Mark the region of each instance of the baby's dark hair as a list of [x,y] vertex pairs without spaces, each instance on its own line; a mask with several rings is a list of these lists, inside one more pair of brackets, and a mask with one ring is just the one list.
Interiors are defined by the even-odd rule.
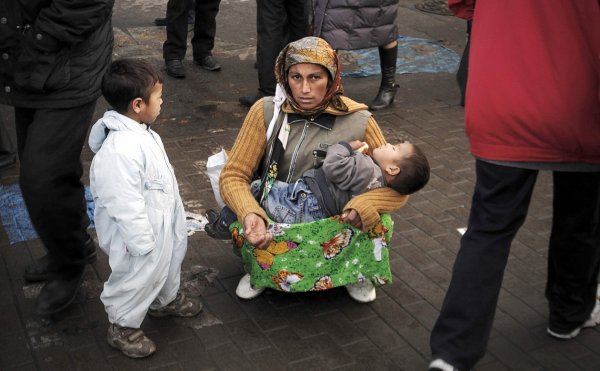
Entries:
[[413,151],[410,156],[403,157],[397,165],[399,166],[401,170],[387,185],[401,194],[408,195],[416,192],[424,187],[428,183],[430,175],[430,167],[427,159],[423,151],[417,146],[412,143]]
[[113,109],[122,114],[127,112],[129,104],[136,98],[140,97],[144,102],[148,102],[153,87],[158,83],[162,83],[163,79],[160,73],[149,63],[143,60],[137,59],[120,59],[112,62],[103,78],[101,87],[103,95],[106,100]]

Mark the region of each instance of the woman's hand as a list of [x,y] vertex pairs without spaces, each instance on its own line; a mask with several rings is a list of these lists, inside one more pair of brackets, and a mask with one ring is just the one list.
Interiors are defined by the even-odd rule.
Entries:
[[354,209],[347,209],[342,213],[341,218],[342,221],[349,224],[358,229],[362,230],[362,221],[360,216],[356,210]]
[[244,219],[243,225],[244,227],[244,234],[247,241],[252,245],[258,248],[264,249],[268,247],[272,241],[272,235],[266,231],[266,227],[265,222],[262,217],[258,215],[253,213],[249,213]]

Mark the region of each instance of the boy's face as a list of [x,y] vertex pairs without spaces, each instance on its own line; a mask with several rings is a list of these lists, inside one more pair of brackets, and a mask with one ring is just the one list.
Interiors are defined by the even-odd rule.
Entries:
[[156,83],[152,89],[149,97],[148,102],[142,102],[140,107],[139,118],[142,123],[150,124],[154,122],[160,113],[162,102],[163,104],[162,95],[163,83]]
[[408,157],[413,153],[414,149],[412,144],[408,142],[402,142],[395,145],[387,143],[380,147],[376,148],[372,151],[372,158],[379,164],[381,168],[385,169],[386,167],[396,165],[400,163],[402,159]]

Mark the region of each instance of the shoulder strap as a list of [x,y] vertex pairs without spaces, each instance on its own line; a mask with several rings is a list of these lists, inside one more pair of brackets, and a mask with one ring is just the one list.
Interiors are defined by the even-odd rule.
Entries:
[[274,108],[273,98],[274,97],[270,96],[268,97],[264,97],[263,100],[263,107],[264,121],[265,129],[269,127],[268,126],[271,121],[273,116]]

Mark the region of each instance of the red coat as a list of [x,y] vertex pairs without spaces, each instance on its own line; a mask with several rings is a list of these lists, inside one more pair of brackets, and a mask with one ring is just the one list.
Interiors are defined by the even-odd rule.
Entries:
[[548,162],[573,162],[600,163],[600,1],[596,0],[502,0],[477,0],[474,11],[465,114],[466,129],[474,156],[484,159],[502,161]]
[[472,20],[473,16],[474,6],[475,0],[448,0],[448,5],[449,9],[453,12],[456,17],[462,18],[466,20]]

